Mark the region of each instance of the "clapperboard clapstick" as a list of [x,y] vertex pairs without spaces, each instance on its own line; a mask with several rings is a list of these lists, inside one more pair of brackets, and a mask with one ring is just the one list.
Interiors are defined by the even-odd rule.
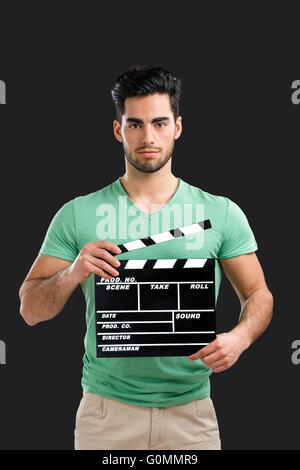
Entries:
[[[118,268],[119,276],[110,280],[95,276],[96,341],[98,358],[113,357],[174,356],[187,356],[197,351],[211,342],[216,336],[215,293],[215,258],[204,259],[143,259],[119,260],[121,264]],[[154,244],[160,243],[211,228],[210,220],[205,221],[118,245],[122,251],[130,251]]]
[[152,235],[148,237],[128,242],[123,244],[119,244],[118,247],[124,252],[132,251],[137,249],[142,248],[170,240],[202,231],[211,228],[210,220],[206,220],[202,221],[189,225],[182,227]]

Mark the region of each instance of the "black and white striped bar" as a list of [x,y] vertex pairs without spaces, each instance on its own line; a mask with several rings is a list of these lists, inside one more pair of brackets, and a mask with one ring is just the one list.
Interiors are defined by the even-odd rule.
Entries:
[[181,259],[119,260],[121,264],[118,268],[119,276],[108,280],[95,275],[96,341],[98,358],[113,357],[174,356],[187,356],[197,351],[216,338],[215,291],[215,258],[206,259]]
[[211,228],[211,224],[209,219],[202,221],[189,225],[171,230],[152,235],[151,236],[127,242],[123,244],[119,244],[118,246],[123,252],[127,252],[135,250],[163,242],[164,242],[202,231]]

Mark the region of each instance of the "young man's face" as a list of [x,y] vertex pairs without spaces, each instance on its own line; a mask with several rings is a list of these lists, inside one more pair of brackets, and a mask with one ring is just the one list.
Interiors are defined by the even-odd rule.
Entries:
[[[181,116],[178,117],[175,124],[170,102],[169,94],[156,94],[143,97],[133,97],[125,99],[124,108],[124,113],[122,117],[122,126],[116,119],[114,122],[114,132],[117,139],[123,143],[124,151],[125,156],[130,164],[140,171],[149,173],[157,171],[165,165],[172,155],[175,140],[180,136],[182,129],[181,120]],[[151,150],[156,153],[145,153],[146,150]]]

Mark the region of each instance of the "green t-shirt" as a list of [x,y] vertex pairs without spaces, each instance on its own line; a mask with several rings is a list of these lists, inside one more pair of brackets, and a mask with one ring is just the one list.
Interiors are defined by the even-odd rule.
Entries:
[[[109,240],[117,245],[195,223],[199,221],[209,219],[212,228],[117,255],[117,259],[148,259],[209,258],[222,259],[239,256],[257,250],[257,244],[245,214],[236,203],[226,197],[211,194],[180,179],[176,191],[170,201],[159,210],[150,215],[131,201],[118,178],[106,187],[87,195],[76,197],[63,205],[52,219],[39,253],[69,260],[73,262],[82,248],[88,241]],[[174,406],[210,396],[210,384],[209,377],[212,372],[201,360],[189,361],[186,356],[96,358],[96,349],[94,275],[90,275],[81,285],[86,301],[86,333],[84,341],[85,351],[83,358],[82,386],[84,391],[95,393],[113,399],[135,404],[155,407]],[[215,262],[215,298],[216,304],[221,280],[221,266]]]

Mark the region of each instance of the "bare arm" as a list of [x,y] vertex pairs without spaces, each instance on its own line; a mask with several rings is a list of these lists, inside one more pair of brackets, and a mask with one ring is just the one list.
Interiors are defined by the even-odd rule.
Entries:
[[32,326],[41,321],[49,320],[57,315],[61,311],[72,292],[74,291],[78,284],[73,281],[69,275],[68,268],[73,262],[50,256],[39,255],[35,261],[32,267],[20,288],[19,295],[21,302],[20,313],[28,325]]
[[92,272],[107,279],[111,279],[113,275],[118,275],[118,273],[112,266],[118,267],[119,261],[106,250],[113,251],[116,255],[122,251],[114,244],[107,241],[99,241],[97,242],[89,242],[84,246],[74,262],[73,262],[50,256],[38,255],[33,265],[20,288],[19,295],[21,302],[20,313],[28,325],[33,326],[39,322],[48,320],[53,318],[61,311],[71,294],[80,283],[85,281]]
[[219,372],[227,369],[233,365],[238,359],[242,352],[246,349],[264,332],[271,320],[273,312],[273,297],[266,284],[263,272],[255,252],[241,256],[220,260],[219,261],[225,273],[232,285],[241,303],[241,311],[238,325],[229,332],[217,335],[217,338],[208,345],[189,357],[190,360],[200,359],[215,372]]
[[227,277],[231,283],[240,301],[241,309],[238,325],[232,331],[236,332],[244,337],[249,346],[265,331],[271,320],[273,312],[273,297],[266,284],[262,269],[258,259],[255,253],[251,253],[243,256],[223,260],[219,260],[222,267]]

